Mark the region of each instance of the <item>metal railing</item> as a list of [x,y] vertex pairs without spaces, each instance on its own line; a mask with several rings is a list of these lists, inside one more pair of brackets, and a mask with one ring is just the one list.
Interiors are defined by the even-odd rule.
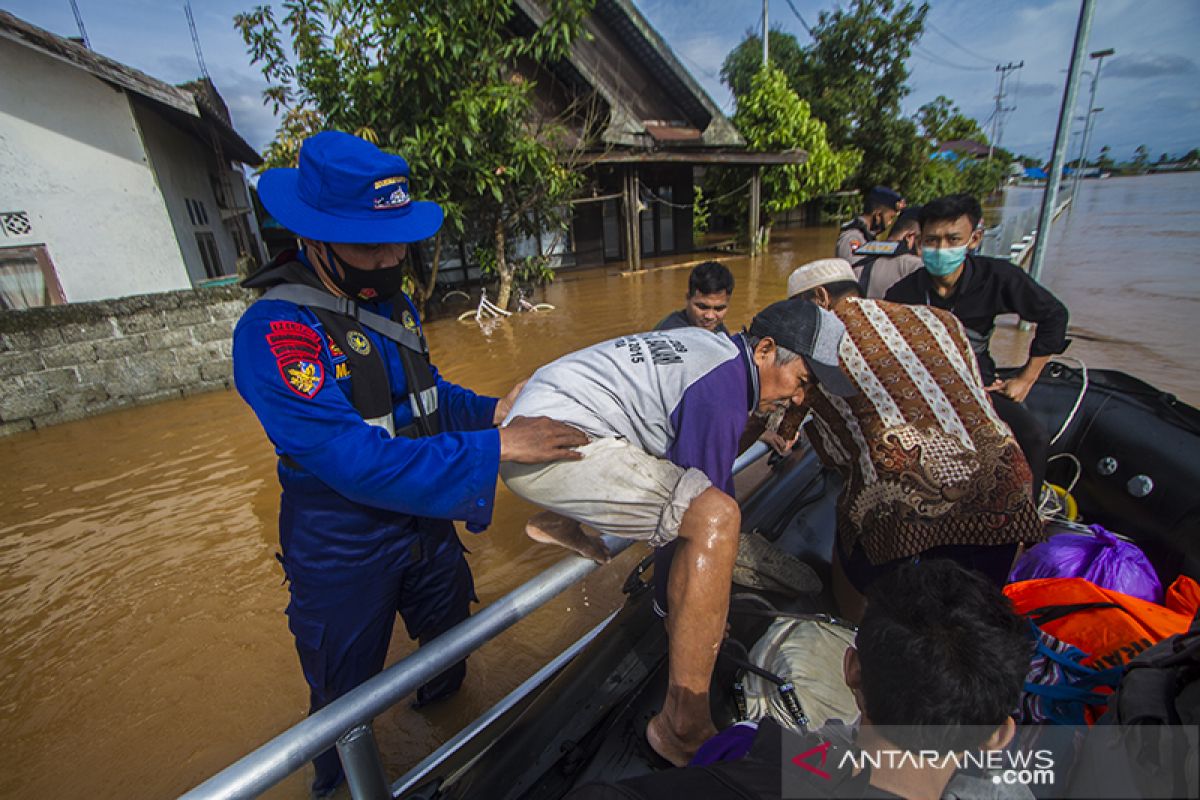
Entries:
[[[595,570],[599,564],[578,556],[569,556],[356,688],[247,755],[183,795],[184,800],[214,800],[218,798],[252,798],[264,792],[332,746],[337,746],[354,800],[391,797],[377,747],[369,726],[372,719],[417,690],[421,685],[465,657]],[[734,475],[764,455],[769,448],[758,441],[735,461]],[[625,550],[634,540],[605,536],[604,542],[614,556]]]
[[[1020,266],[1030,254],[1037,238],[1038,210],[1035,206],[1023,209],[1005,214],[998,225],[985,229],[979,249],[979,254],[1009,260]],[[1069,198],[1061,201],[1054,213],[1054,218],[1058,217],[1071,202]]]

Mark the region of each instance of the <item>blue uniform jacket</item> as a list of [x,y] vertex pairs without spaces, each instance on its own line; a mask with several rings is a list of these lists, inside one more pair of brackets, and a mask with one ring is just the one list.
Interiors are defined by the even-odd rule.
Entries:
[[[254,411],[279,455],[286,455],[303,468],[298,470],[279,462],[278,475],[282,488],[280,534],[287,575],[340,584],[402,567],[414,554],[414,535],[423,529],[443,531],[447,524],[429,520],[464,520],[472,531],[482,531],[491,521],[500,451],[499,434],[492,422],[497,399],[479,396],[436,375],[442,434],[419,439],[389,438],[385,431],[367,424],[349,401],[352,376],[338,375],[346,356],[333,349],[314,313],[284,300],[259,300],[246,311],[234,330],[234,374],[237,390]],[[413,422],[406,398],[406,381],[396,344],[364,326],[362,331],[385,356],[397,430]],[[311,340],[315,354],[303,392],[286,380],[281,344],[268,337],[285,329],[295,342]],[[362,307],[391,317],[389,303]]]

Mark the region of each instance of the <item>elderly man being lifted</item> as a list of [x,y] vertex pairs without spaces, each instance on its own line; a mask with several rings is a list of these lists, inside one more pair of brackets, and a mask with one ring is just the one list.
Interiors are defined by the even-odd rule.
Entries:
[[818,385],[836,397],[854,390],[837,365],[837,348],[844,329],[836,317],[811,303],[783,301],[766,308],[754,318],[747,333],[726,338],[695,327],[624,336],[567,355],[537,371],[517,399],[509,416],[547,416],[583,430],[592,441],[580,449],[585,458],[565,468],[504,465],[500,474],[512,492],[549,510],[531,519],[526,532],[536,540],[558,543],[603,562],[608,556],[600,540],[583,532],[580,522],[601,533],[647,541],[657,548],[679,542],[667,582],[669,654],[669,685],[663,711],[650,721],[646,735],[653,749],[672,763],[682,766],[715,731],[709,708],[709,683],[728,610],[731,576],[738,544],[740,512],[733,498],[732,468],[749,413],[789,400],[799,403]]

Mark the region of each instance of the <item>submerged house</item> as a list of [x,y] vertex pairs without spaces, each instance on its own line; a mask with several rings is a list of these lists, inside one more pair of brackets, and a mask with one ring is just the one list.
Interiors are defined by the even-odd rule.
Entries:
[[0,10],[0,178],[0,309],[95,300],[189,288],[235,274],[240,256],[260,261],[265,255],[241,164],[258,165],[262,159],[235,131],[223,101],[207,79],[177,88],[98,54],[70,39],[59,37]]
[[[518,68],[536,84],[537,99],[544,113],[565,115],[583,102],[595,110],[601,132],[592,150],[583,155],[588,181],[586,194],[572,203],[572,223],[565,241],[547,236],[525,244],[517,255],[554,254],[558,269],[621,262],[636,270],[645,258],[693,251],[692,207],[698,170],[714,166],[734,166],[745,170],[751,196],[751,213],[757,215],[758,167],[804,161],[804,153],[750,153],[741,135],[630,0],[598,0],[585,23],[588,36],[577,39],[568,59],[549,65],[521,64]],[[477,279],[480,274],[464,244],[449,244],[443,251],[438,281],[455,284]],[[546,16],[538,0],[518,0],[519,14],[508,24],[520,34],[542,23]]]

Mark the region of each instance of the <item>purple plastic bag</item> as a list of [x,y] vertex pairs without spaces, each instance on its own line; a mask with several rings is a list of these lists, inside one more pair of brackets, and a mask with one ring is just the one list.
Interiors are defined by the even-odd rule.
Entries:
[[1100,525],[1092,525],[1089,529],[1093,535],[1065,533],[1055,535],[1028,550],[1015,564],[1009,577],[1010,582],[1042,578],[1080,577],[1101,587],[1160,604],[1163,599],[1162,585],[1153,567],[1146,556],[1136,545],[1118,538]]

